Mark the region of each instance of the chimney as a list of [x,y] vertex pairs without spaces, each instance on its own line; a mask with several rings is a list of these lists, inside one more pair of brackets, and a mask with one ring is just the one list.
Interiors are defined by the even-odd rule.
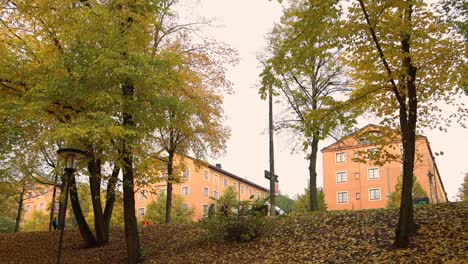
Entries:
[[215,167],[221,169],[222,167],[223,166],[219,163],[218,163],[214,166],[217,166]]

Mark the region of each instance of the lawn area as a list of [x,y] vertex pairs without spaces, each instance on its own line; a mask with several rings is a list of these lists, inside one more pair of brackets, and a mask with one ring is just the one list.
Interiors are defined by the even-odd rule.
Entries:
[[[344,211],[282,217],[269,220],[268,228],[263,235],[254,241],[245,243],[211,242],[206,241],[204,230],[195,224],[185,225],[153,225],[144,229],[140,238],[145,259],[144,263],[306,263],[468,263],[468,202],[424,206],[416,209],[415,218],[420,227],[418,233],[411,242],[411,248],[403,250],[396,250],[391,248],[398,211],[391,210]],[[26,233],[0,235],[0,263],[55,263],[57,246],[59,232],[32,232]],[[64,236],[63,263],[125,263],[125,247],[123,229],[112,230],[110,243],[104,247],[88,249],[82,247],[80,235],[77,231],[66,231]]]

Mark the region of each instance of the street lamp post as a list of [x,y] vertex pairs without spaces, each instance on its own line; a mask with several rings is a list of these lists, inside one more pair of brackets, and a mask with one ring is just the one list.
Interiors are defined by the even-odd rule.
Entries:
[[58,248],[57,260],[57,264],[60,263],[61,250],[64,230],[68,197],[70,186],[70,180],[73,174],[76,170],[77,161],[85,157],[85,153],[80,150],[68,148],[64,148],[57,151],[58,156],[64,159],[65,163],[64,172],[64,180],[61,182],[65,184],[64,193],[64,199],[59,209],[60,214],[59,215],[59,224],[60,234]]

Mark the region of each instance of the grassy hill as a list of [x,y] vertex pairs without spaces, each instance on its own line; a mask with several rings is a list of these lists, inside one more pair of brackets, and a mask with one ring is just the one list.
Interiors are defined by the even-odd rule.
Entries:
[[[261,237],[254,241],[245,243],[211,242],[207,241],[204,231],[197,224],[181,225],[153,225],[143,230],[140,239],[146,263],[323,263],[468,263],[468,202],[425,206],[416,209],[415,218],[420,227],[417,235],[411,242],[411,248],[403,250],[396,250],[391,247],[398,212],[394,210],[343,211],[281,217],[270,219],[267,227]],[[55,263],[59,232],[32,232],[26,233],[0,235],[0,263]],[[110,243],[104,247],[87,249],[82,247],[80,235],[77,231],[65,231],[64,240],[63,263],[125,263],[125,247],[123,229],[112,230]]]

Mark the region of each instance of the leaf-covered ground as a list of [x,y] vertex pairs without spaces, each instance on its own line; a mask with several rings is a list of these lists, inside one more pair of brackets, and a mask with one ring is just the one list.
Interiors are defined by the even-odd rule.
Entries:
[[[410,249],[396,250],[391,248],[398,211],[376,210],[345,212],[330,212],[321,214],[286,217],[279,217],[271,220],[267,232],[255,241],[242,243],[206,242],[203,230],[196,225],[153,225],[144,229],[140,239],[146,263],[322,263],[468,263],[468,203],[464,202],[421,207],[416,210],[416,220],[420,227],[418,234],[412,241]],[[0,263],[55,263],[59,232],[32,232],[26,233],[0,235]],[[65,231],[62,263],[125,263],[125,246],[123,229],[112,231],[110,243],[104,247],[88,249],[82,247],[81,239],[77,231]]]

